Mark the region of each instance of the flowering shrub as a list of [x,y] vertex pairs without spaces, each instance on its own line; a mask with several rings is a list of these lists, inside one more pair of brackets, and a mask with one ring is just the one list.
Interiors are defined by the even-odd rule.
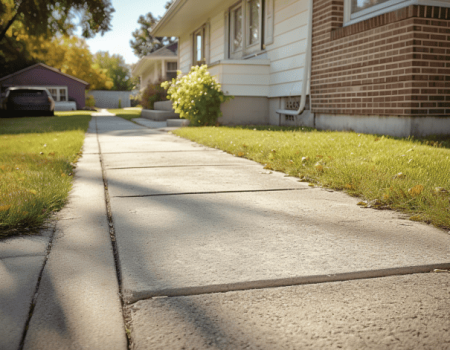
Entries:
[[220,84],[208,73],[206,65],[192,67],[190,73],[182,77],[180,70],[176,79],[172,79],[172,82],[165,82],[160,85],[164,88],[168,89],[167,94],[168,98],[172,101],[175,112],[180,114],[180,117],[190,120],[191,125],[214,125],[222,114],[220,110],[221,103],[233,98],[232,96],[225,96],[221,89]]

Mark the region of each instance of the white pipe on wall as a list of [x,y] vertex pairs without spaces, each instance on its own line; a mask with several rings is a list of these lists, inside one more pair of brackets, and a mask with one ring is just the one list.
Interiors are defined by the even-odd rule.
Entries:
[[312,23],[313,15],[312,17],[313,11],[313,0],[309,0],[309,14],[308,27],[307,44],[305,62],[303,77],[302,86],[302,91],[300,105],[298,110],[292,110],[280,109],[275,112],[281,116],[282,115],[292,115],[296,116],[302,114],[305,108],[306,102],[307,88],[308,76],[310,76],[311,68],[312,46]]

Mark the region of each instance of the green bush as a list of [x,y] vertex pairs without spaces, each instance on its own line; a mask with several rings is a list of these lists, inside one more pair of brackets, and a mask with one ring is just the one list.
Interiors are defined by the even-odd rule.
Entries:
[[206,65],[192,67],[190,73],[182,77],[179,70],[177,78],[172,80],[172,82],[165,82],[160,85],[167,90],[167,97],[172,101],[175,112],[180,114],[180,117],[190,120],[191,125],[212,125],[216,124],[217,120],[222,114],[220,110],[221,103],[234,98],[231,96],[225,96],[221,89],[220,84],[208,73]]
[[86,96],[85,103],[86,107],[94,107],[95,105],[95,98],[91,95],[87,94]]
[[120,98],[118,101],[118,109],[121,109],[122,107],[122,102]]
[[165,101],[167,100],[166,95],[167,94],[166,90],[162,87],[161,86],[161,81],[155,84],[149,84],[146,88],[142,94],[141,103],[144,109],[154,109],[154,103],[157,102],[161,101]]

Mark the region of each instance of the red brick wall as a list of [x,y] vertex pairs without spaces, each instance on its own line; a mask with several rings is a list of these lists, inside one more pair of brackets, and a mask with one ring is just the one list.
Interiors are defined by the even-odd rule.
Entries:
[[450,8],[414,5],[345,27],[343,27],[343,0],[314,0],[313,25],[311,88],[312,111],[316,113],[355,115],[433,116],[450,116]]

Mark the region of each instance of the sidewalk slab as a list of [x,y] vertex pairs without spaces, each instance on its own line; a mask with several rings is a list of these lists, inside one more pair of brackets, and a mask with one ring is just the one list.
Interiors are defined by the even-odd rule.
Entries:
[[[99,155],[84,155],[80,160],[76,169],[73,189],[69,197],[69,203],[58,215],[58,221],[50,254],[42,276],[37,301],[25,340],[24,349],[28,350],[43,349],[106,349],[127,349],[127,342],[124,328],[118,284],[106,210],[102,176]],[[93,139],[86,139],[85,142],[97,142]]]
[[132,121],[146,127],[155,129],[159,129],[167,127],[167,121],[155,121],[143,118],[135,118],[137,119],[132,119]]
[[32,302],[36,289],[39,276],[45,260],[46,247],[42,255],[13,257],[0,259],[0,350],[10,350],[19,348],[28,318]]
[[[218,165],[185,167],[181,168],[172,168],[166,167],[156,168],[109,170],[107,172],[108,186],[111,197],[122,196],[153,195],[200,192],[223,191],[244,191],[286,189],[295,188],[305,190],[311,189],[305,183],[301,183],[292,177],[288,179],[278,175],[271,176],[271,172],[263,169],[262,165],[248,161],[247,166],[239,165],[222,166]],[[234,157],[229,157],[229,162],[234,161]],[[219,163],[219,157],[215,163]]]
[[107,170],[109,168],[143,167],[147,166],[152,167],[168,167],[206,165],[220,165],[227,166],[231,165],[254,166],[255,163],[240,157],[231,157],[225,152],[214,150],[209,151],[177,152],[161,152],[139,153],[129,153],[123,154],[119,153],[113,154],[103,154],[103,163]]
[[257,349],[262,350],[285,349],[344,349],[349,350],[372,349],[424,349],[443,350],[450,349],[450,273],[413,275],[375,279],[224,293],[184,297],[162,298],[140,301],[130,307],[132,318],[132,339],[133,349],[164,350],[168,349],[225,350]]
[[273,281],[282,279],[435,264],[450,263],[450,235],[427,225],[404,220],[396,212],[361,209],[356,204],[357,200],[342,193],[312,189],[302,191],[234,193],[131,198],[111,198],[111,203],[121,270],[125,302],[134,302],[143,298],[163,295],[182,295],[205,292],[216,286],[233,289],[235,284],[262,281],[269,287]]

